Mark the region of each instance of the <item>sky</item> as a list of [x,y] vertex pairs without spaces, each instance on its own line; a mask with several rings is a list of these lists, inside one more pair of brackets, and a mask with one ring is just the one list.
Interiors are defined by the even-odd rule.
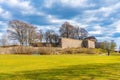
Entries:
[[8,22],[11,20],[20,20],[31,24],[38,27],[40,29],[41,29],[45,30],[50,29],[58,31],[60,26],[66,21],[75,26],[79,26],[84,28],[88,31],[90,36],[94,36],[96,37],[98,41],[109,41],[114,40],[117,44],[118,47],[120,45],[119,40],[120,42],[120,0],[0,0],[0,36],[5,32],[8,27]]

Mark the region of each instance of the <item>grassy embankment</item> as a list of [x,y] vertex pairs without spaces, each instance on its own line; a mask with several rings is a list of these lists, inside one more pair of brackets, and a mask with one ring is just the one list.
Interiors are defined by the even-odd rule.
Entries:
[[120,80],[120,56],[102,56],[98,55],[92,56],[70,55],[47,55],[43,56],[31,55],[0,55],[0,80]]

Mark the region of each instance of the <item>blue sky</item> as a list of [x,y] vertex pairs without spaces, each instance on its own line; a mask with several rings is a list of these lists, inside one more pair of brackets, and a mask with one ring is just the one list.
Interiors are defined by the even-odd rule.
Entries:
[[95,37],[99,40],[97,41],[102,41],[106,40],[108,41],[113,40],[118,44],[116,45],[120,45],[119,40],[120,42],[120,0],[0,0],[0,36],[6,30],[8,25],[7,26],[8,21],[15,19],[21,20],[32,24],[36,26],[41,29],[45,30],[48,29],[52,29],[57,31],[62,24],[67,21],[71,23],[73,25],[82,27],[89,31],[89,35],[97,36]]

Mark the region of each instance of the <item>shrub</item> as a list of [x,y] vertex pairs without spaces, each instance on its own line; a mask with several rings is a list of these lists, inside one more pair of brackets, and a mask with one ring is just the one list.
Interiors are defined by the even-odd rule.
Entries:
[[96,54],[96,50],[94,49],[90,49],[92,48],[88,49],[87,49],[86,53],[89,54]]
[[15,54],[32,54],[34,50],[32,47],[19,46],[17,47],[12,47],[12,53]]
[[87,49],[87,52],[85,53],[90,54],[101,54],[105,52],[101,49],[93,48],[92,49],[91,48]]
[[50,47],[39,47],[38,49],[38,53],[41,55],[46,55],[55,54],[56,52],[54,48]]
[[65,48],[67,49],[62,49],[61,52],[61,54],[74,54],[74,49],[72,48]]
[[86,53],[87,52],[87,48],[80,48],[79,51],[79,53]]
[[98,54],[102,53],[100,49],[92,48],[68,48],[64,49],[60,52],[63,54]]

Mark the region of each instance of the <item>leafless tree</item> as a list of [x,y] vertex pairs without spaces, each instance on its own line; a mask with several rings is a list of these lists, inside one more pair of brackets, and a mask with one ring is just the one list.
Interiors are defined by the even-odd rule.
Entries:
[[76,35],[75,33],[77,39],[82,39],[82,40],[87,37],[88,37],[88,33],[86,29],[84,28],[82,28],[78,26],[76,28],[75,26],[75,31]]
[[45,33],[45,39],[47,43],[58,43],[59,39],[59,37],[57,33],[54,32],[56,31],[51,30],[47,30]]
[[25,40],[27,41],[28,45],[32,45],[30,44],[37,41],[34,41],[37,39],[37,35],[36,28],[38,28],[31,25],[29,25],[27,32],[27,37],[29,37]]
[[80,28],[79,31],[80,35],[80,39],[84,39],[84,38],[88,37],[88,33],[86,29],[85,31],[85,28]]
[[10,21],[8,25],[9,25],[9,27],[7,31],[10,39],[12,40],[16,40],[22,45],[30,45],[33,41],[34,43],[34,41],[36,37],[36,27],[33,26],[24,22],[17,20],[13,20],[11,21]]
[[110,41],[105,41],[101,43],[100,48],[106,51],[107,51],[107,55],[109,56],[112,50],[113,51],[114,51],[116,46],[116,44],[113,39],[110,43]]
[[52,35],[53,43],[58,43],[59,41],[59,35],[56,33],[55,33]]
[[84,28],[80,28],[79,26],[76,27],[67,22],[66,22],[60,27],[60,31],[59,29],[61,37],[71,38],[76,39],[83,39],[87,37],[88,35],[87,29],[86,31]]
[[52,30],[47,30],[45,33],[45,39],[47,43],[52,43],[52,36],[54,33],[54,31]]
[[1,46],[5,46],[9,45],[8,37],[7,34],[5,34],[3,33],[0,40],[0,44]]
[[37,34],[37,37],[40,42],[42,42],[43,38],[43,30],[42,32],[41,28]]
[[60,30],[60,36],[63,37],[69,38],[73,38],[74,32],[74,25],[73,27],[70,23],[66,22],[61,26],[59,32]]

